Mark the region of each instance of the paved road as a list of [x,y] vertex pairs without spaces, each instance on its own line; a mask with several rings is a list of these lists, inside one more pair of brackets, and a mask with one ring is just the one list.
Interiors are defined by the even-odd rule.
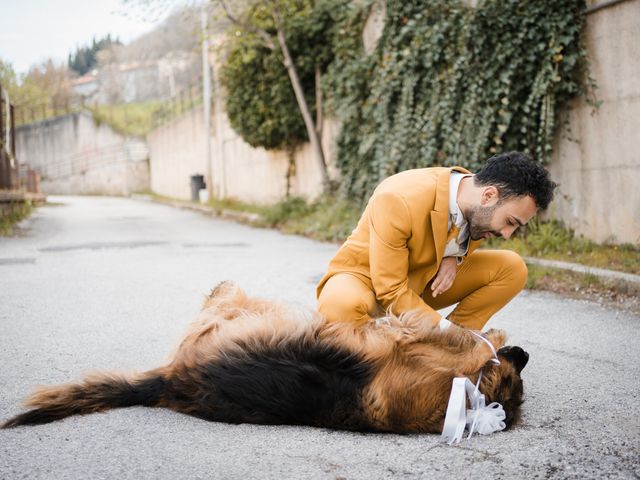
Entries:
[[[548,294],[523,293],[489,323],[510,332],[512,344],[521,344],[532,355],[524,374],[527,397],[522,425],[514,431],[476,438],[453,448],[439,443],[436,435],[367,435],[297,427],[273,427],[211,423],[171,412],[138,407],[79,417],[44,426],[0,431],[0,478],[90,479],[111,478],[295,479],[464,478],[632,478],[640,477],[639,317]],[[0,419],[18,412],[18,403],[34,384],[68,382],[93,369],[146,369],[160,364],[198,310],[203,293],[223,279],[234,279],[250,293],[310,306],[314,305],[313,286],[336,247],[271,231],[254,229],[157,204],[119,198],[87,197],[59,197],[21,225],[20,237],[0,239]]]

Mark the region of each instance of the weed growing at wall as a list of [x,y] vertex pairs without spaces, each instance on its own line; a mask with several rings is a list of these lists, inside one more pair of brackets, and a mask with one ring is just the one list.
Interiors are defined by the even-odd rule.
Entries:
[[0,236],[8,236],[12,234],[15,224],[28,217],[34,209],[31,201],[27,201],[23,202],[15,202],[4,205],[4,208],[0,208]]
[[375,51],[370,55],[364,54],[360,40],[361,26],[369,7],[365,5],[342,22],[341,31],[344,35],[334,45],[335,56],[325,86],[331,100],[330,105],[343,124],[338,142],[343,191],[350,199],[365,200],[380,180],[396,172],[416,167],[461,165],[474,170],[494,153],[511,150],[526,151],[542,162],[548,158],[555,129],[557,107],[571,97],[584,92],[582,81],[586,54],[581,42],[584,2],[580,0],[551,0],[481,1],[475,9],[465,2],[444,0],[387,0],[385,28]]

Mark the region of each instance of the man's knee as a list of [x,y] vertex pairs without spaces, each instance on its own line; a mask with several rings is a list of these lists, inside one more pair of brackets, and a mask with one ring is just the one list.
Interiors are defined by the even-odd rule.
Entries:
[[360,323],[368,320],[370,312],[374,310],[376,302],[374,292],[367,289],[365,285],[358,279],[354,277],[350,278],[338,278],[345,275],[336,275],[328,280],[321,292],[318,299],[318,310],[328,321],[333,322],[338,321]]
[[321,295],[318,301],[318,311],[328,322],[348,322],[359,323],[367,319],[368,313],[362,302],[358,302],[357,299],[346,299],[339,295],[329,296]]
[[528,269],[526,264],[521,256],[515,252],[508,250],[500,250],[501,258],[502,270],[509,280],[518,291],[522,290],[526,284],[528,276]]

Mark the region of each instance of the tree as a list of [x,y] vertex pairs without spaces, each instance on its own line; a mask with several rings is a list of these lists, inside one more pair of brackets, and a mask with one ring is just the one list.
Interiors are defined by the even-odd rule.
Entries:
[[83,75],[93,69],[97,64],[97,60],[96,56],[99,51],[104,49],[113,45],[121,45],[121,43],[118,39],[112,40],[110,34],[105,37],[97,41],[93,38],[91,46],[79,47],[74,54],[69,54],[68,61],[68,67],[79,75]]
[[[286,71],[293,89],[297,105],[304,122],[306,132],[319,165],[326,190],[331,185],[324,153],[320,139],[320,128],[321,116],[315,122],[305,94],[304,88],[288,43],[287,21],[286,13],[311,5],[307,2],[290,0],[265,0],[249,3],[247,8],[239,15],[232,11],[225,0],[217,0],[223,9],[226,17],[234,24],[248,34],[252,35],[261,42],[263,47],[278,54],[279,59]],[[265,25],[265,17],[271,25],[272,29]],[[317,113],[321,112],[321,105],[316,105]],[[320,86],[316,84],[316,91],[319,91]],[[317,100],[321,102],[321,96]]]
[[33,115],[41,116],[43,111],[45,115],[54,114],[62,108],[66,108],[72,96],[72,92],[70,86],[71,74],[64,64],[57,64],[50,59],[38,65],[32,66],[26,75],[17,76],[10,63],[3,62],[0,58],[0,82],[10,95],[11,101],[19,111],[31,111]]

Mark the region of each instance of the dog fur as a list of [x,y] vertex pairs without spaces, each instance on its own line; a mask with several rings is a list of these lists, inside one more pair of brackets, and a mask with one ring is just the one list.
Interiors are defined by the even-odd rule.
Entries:
[[387,317],[358,328],[346,323],[326,323],[316,314],[303,315],[279,303],[251,298],[235,285],[225,282],[214,289],[205,301],[203,309],[167,365],[141,374],[127,375],[100,373],[87,376],[81,383],[39,387],[24,403],[31,409],[7,421],[1,428],[47,423],[70,416],[136,405],[167,408],[208,420],[233,423],[292,424],[351,430],[404,433],[441,432],[453,378],[465,375],[475,382],[481,369],[483,373],[480,387],[488,403],[496,401],[503,405],[508,428],[518,420],[523,394],[520,372],[529,357],[520,347],[504,347],[504,331],[492,330],[485,335],[498,351],[500,366],[489,362],[493,355],[489,347],[466,330],[457,328],[441,331],[414,313]]

